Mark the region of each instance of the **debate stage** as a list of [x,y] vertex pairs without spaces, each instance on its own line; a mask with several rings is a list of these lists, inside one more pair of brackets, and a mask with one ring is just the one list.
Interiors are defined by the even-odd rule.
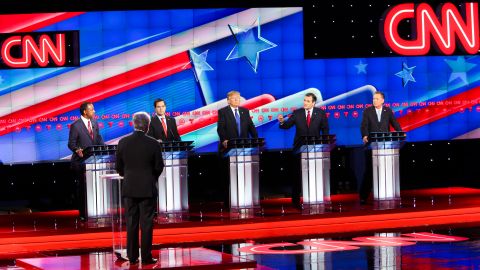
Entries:
[[[289,269],[282,267],[278,268],[270,259],[262,259],[266,255],[258,254],[254,255],[236,250],[235,245],[279,242],[294,243],[304,239],[347,238],[374,235],[381,233],[399,233],[453,231],[463,228],[471,229],[480,224],[480,189],[451,187],[445,188],[410,190],[402,191],[402,200],[390,209],[384,209],[380,206],[371,202],[365,205],[359,205],[356,194],[333,195],[331,204],[321,208],[309,209],[299,209],[291,207],[289,198],[268,199],[261,202],[261,207],[254,212],[241,215],[231,213],[220,204],[191,205],[189,215],[179,216],[158,216],[154,232],[154,249],[159,262],[155,265],[135,265],[133,269],[175,268],[192,269],[221,269],[236,268],[269,269]],[[109,220],[81,222],[77,219],[78,211],[66,211],[31,213],[18,213],[0,216],[0,267],[15,266],[20,269],[132,269],[128,262],[115,261],[112,251],[112,228]],[[295,253],[269,256],[300,256]],[[287,243],[280,250],[292,250]],[[456,235],[471,239],[471,235]],[[317,255],[326,253],[320,250]],[[293,265],[299,265],[294,259]]]

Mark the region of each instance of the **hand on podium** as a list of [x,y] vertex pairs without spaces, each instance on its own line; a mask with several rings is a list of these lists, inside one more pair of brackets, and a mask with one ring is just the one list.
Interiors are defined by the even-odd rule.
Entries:
[[368,143],[368,136],[364,136],[363,138],[363,142],[364,144]]
[[80,158],[83,158],[83,149],[79,148],[75,151]]
[[227,148],[228,144],[228,140],[224,140],[222,143],[223,147],[226,148]]

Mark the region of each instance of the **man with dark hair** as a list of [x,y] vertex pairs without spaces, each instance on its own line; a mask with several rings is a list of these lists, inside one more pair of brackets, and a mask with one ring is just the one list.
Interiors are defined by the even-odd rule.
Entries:
[[77,186],[77,192],[76,196],[80,216],[80,220],[84,221],[86,218],[86,186],[84,173],[85,171],[84,161],[88,158],[84,153],[84,149],[93,145],[104,145],[104,141],[99,131],[98,125],[95,119],[95,112],[93,104],[90,102],[85,102],[80,105],[79,111],[80,110],[81,117],[72,124],[71,123],[69,134],[68,147],[73,153],[71,157],[71,167],[73,171]]
[[[319,108],[315,108],[315,104],[317,99],[314,93],[307,93],[304,97],[303,104],[303,108],[295,110],[286,122],[282,114],[278,115],[279,127],[282,129],[288,129],[295,125],[296,129],[294,140],[294,146],[298,145],[302,136],[317,136],[321,134],[329,134],[329,126],[325,111]],[[293,178],[292,192],[292,203],[299,208],[301,207],[300,198],[301,190],[300,163],[295,164],[299,166],[291,166],[295,171],[292,175],[297,176]]]
[[177,127],[175,119],[166,115],[166,102],[162,99],[156,99],[154,102],[155,116],[152,117],[147,135],[148,135],[158,140],[163,141],[180,141],[181,139],[177,129]]
[[360,184],[359,195],[361,204],[365,204],[371,192],[373,179],[372,157],[370,149],[368,148],[369,144],[368,137],[371,132],[389,132],[391,125],[395,131],[403,131],[395,117],[391,108],[383,106],[385,97],[384,92],[376,91],[373,96],[373,105],[365,109],[362,116],[361,131],[362,140],[365,146],[365,162],[366,166],[363,179]]
[[144,112],[140,112],[133,115],[134,132],[130,135],[121,139],[118,144],[118,148],[116,154],[116,169],[120,176],[124,176],[122,191],[122,195],[125,205],[125,212],[127,228],[127,255],[131,264],[138,264],[139,250],[139,224],[141,229],[141,254],[142,264],[154,264],[157,260],[152,257],[153,221],[157,195],[157,190],[156,183],[163,170],[164,166],[162,155],[161,146],[156,140],[146,135],[150,122],[150,118],[148,114]]
[[257,138],[258,136],[254,123],[250,117],[249,110],[240,106],[240,93],[237,91],[230,91],[227,95],[227,102],[229,105],[219,110],[218,111],[217,133],[220,140],[219,147],[221,151],[227,147],[228,140],[238,138],[249,138],[249,135],[254,138]]

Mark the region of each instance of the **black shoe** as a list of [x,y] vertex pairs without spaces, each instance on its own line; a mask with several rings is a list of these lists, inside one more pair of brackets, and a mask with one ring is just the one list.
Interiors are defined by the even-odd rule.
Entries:
[[153,264],[157,263],[158,260],[153,258],[149,258],[151,259],[142,260],[142,265],[145,264]]
[[131,265],[136,264],[140,263],[139,262],[139,260],[137,259],[135,260],[129,260],[129,261]]
[[82,216],[80,216],[79,219],[81,222],[85,222],[86,221],[86,217]]
[[367,203],[365,199],[360,199],[360,205],[366,205],[366,203]]

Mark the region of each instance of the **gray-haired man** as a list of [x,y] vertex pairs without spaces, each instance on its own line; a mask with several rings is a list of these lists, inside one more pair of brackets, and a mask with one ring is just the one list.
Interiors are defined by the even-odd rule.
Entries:
[[125,204],[125,213],[127,225],[127,254],[129,261],[133,264],[138,263],[139,251],[139,244],[138,233],[140,224],[141,230],[141,250],[142,264],[151,264],[156,262],[151,255],[153,232],[153,221],[157,192],[156,185],[158,178],[163,170],[164,166],[161,149],[161,145],[154,139],[146,135],[150,122],[150,118],[148,114],[144,112],[138,112],[133,115],[133,123],[135,131],[130,135],[121,139],[119,142],[116,157],[116,169],[119,174],[124,177],[122,194]]

